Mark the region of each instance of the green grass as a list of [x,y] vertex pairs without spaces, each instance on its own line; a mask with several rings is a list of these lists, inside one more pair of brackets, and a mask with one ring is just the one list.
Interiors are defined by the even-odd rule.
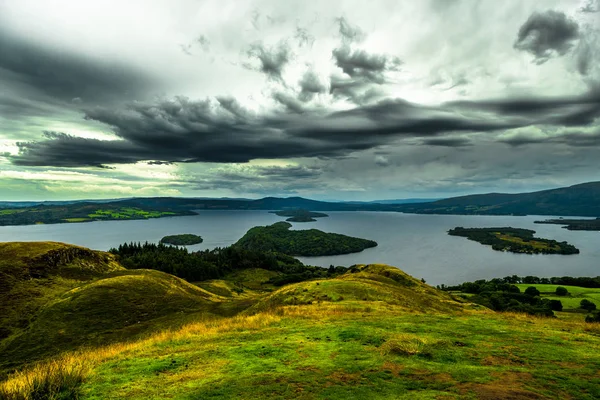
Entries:
[[71,223],[83,222],[87,222],[91,220],[88,218],[67,218],[63,220]]
[[[451,294],[439,291],[394,268],[383,265],[362,265],[336,278],[315,280],[274,288],[266,283],[274,274],[261,269],[238,271],[223,278],[192,285],[157,271],[113,271],[54,297],[38,314],[28,329],[29,341],[20,347],[10,346],[0,349],[4,357],[16,359],[31,347],[47,360],[0,383],[0,400],[14,393],[24,394],[58,392],[70,398],[91,399],[412,399],[600,399],[600,325],[567,318],[541,318],[519,314],[497,313],[454,298]],[[56,244],[42,244],[35,252],[42,253]],[[567,287],[575,296],[592,294]],[[76,352],[57,355],[70,347]],[[61,341],[61,335],[71,335],[68,341]]]
[[93,219],[133,219],[156,218],[177,214],[173,212],[155,211],[148,211],[137,208],[131,207],[123,207],[116,209],[101,209],[97,210],[93,213],[90,213],[88,216]]
[[[586,288],[574,286],[543,284],[519,284],[517,285],[523,293],[527,288],[532,286],[537,288],[541,292],[541,297],[559,300],[562,302],[564,311],[575,310],[579,309],[579,306],[582,299],[586,299],[596,304],[600,310],[600,288]],[[559,296],[555,295],[556,288],[561,286],[567,289],[569,293],[567,296]]]
[[187,333],[124,352],[99,364],[81,387],[82,398],[98,399],[109,398],[138,399],[178,398],[227,399],[297,398],[358,399],[386,398],[393,399],[478,398],[495,399],[566,398],[593,399],[600,396],[600,378],[597,374],[600,364],[600,338],[587,333],[579,325],[568,326],[550,320],[476,312],[461,315],[401,313],[380,304],[367,302],[363,304],[288,307],[283,309],[280,317],[258,328],[224,329],[216,333]]

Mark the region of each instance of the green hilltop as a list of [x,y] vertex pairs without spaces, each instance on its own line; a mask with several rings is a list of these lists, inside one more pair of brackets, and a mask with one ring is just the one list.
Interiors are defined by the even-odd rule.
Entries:
[[103,399],[193,399],[323,399],[591,399],[600,398],[600,324],[587,323],[557,311],[557,318],[543,318],[520,313],[497,313],[445,291],[438,290],[396,268],[378,264],[353,266],[345,271],[278,287],[271,282],[283,272],[258,268],[235,268],[219,278],[190,283],[163,272],[142,269],[128,270],[119,265],[119,256],[58,243],[0,243],[0,270],[3,284],[0,302],[7,311],[6,300],[21,311],[2,320],[2,327],[7,329],[0,341],[1,399],[56,398]]

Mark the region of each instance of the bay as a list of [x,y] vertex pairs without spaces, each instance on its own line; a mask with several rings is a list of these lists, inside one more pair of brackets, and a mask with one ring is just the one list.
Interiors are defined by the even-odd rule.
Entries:
[[[551,218],[547,216],[489,216],[427,215],[380,212],[327,212],[330,216],[311,223],[293,223],[293,229],[317,229],[375,240],[378,246],[359,253],[322,257],[298,257],[306,264],[325,266],[382,263],[393,265],[418,278],[423,278],[430,284],[452,284],[479,279],[487,279],[515,274],[521,276],[531,275],[543,277],[560,276],[600,276],[600,231],[569,231],[557,225],[534,224],[535,220]],[[271,224],[284,219],[266,211],[199,211],[198,215],[145,220],[80,223],[0,227],[0,241],[56,241],[80,245],[98,250],[107,250],[125,242],[158,242],[163,236],[184,233],[196,234],[203,237],[204,243],[187,247],[192,251],[232,245],[252,226]],[[465,238],[446,235],[447,231],[457,226],[470,227],[500,227],[509,226],[536,230],[536,236],[570,242],[582,251],[577,255],[530,255],[499,252]]]

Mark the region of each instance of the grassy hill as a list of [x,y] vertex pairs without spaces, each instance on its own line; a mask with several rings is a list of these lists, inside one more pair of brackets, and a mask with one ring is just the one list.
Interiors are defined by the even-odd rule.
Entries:
[[[115,270],[58,296],[30,327],[33,332],[37,323],[55,329],[74,326],[90,339],[89,345],[70,352],[49,354],[39,363],[25,367],[0,384],[0,399],[45,398],[58,392],[64,398],[101,399],[157,399],[161,398],[198,399],[322,399],[594,399],[600,397],[600,325],[562,318],[542,318],[520,314],[496,313],[431,287],[393,267],[375,264],[354,266],[341,276],[297,283],[277,288],[268,283],[278,272],[259,270],[238,270],[220,279],[189,284],[159,272]],[[121,339],[111,344],[93,340],[93,331],[106,333],[112,324],[120,327]],[[160,326],[160,330],[140,336],[128,322]],[[187,322],[169,317],[198,306],[201,312],[187,314]],[[89,316],[89,327],[69,321],[78,313]],[[225,317],[221,311],[225,305],[245,303]],[[38,336],[38,346],[50,341]]]
[[54,242],[34,243],[0,243],[0,280],[2,287],[0,294],[0,324],[2,335],[0,339],[0,373],[45,357],[84,346],[91,346],[132,339],[153,331],[181,325],[191,318],[198,319],[207,316],[216,317],[222,313],[229,314],[239,304],[168,274],[151,270],[127,270],[120,266],[112,254]]

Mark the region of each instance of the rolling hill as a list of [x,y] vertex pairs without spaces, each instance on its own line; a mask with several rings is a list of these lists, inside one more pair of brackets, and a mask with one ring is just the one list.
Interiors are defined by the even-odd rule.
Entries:
[[[558,318],[544,318],[512,313],[497,313],[429,286],[394,267],[377,264],[352,266],[346,273],[333,277],[309,280],[277,288],[267,283],[278,273],[258,269],[238,270],[220,279],[191,284],[159,271],[124,270],[110,254],[57,243],[7,243],[0,246],[3,278],[10,277],[11,296],[2,291],[2,303],[17,292],[16,303],[33,303],[41,296],[45,300],[27,311],[29,319],[0,342],[3,372],[19,369],[0,382],[0,399],[55,398],[101,399],[108,398],[131,399],[165,398],[244,399],[386,398],[403,399],[465,398],[480,399],[592,399],[600,397],[600,324],[585,323],[574,314],[559,313]],[[241,300],[245,307],[234,305]]]

